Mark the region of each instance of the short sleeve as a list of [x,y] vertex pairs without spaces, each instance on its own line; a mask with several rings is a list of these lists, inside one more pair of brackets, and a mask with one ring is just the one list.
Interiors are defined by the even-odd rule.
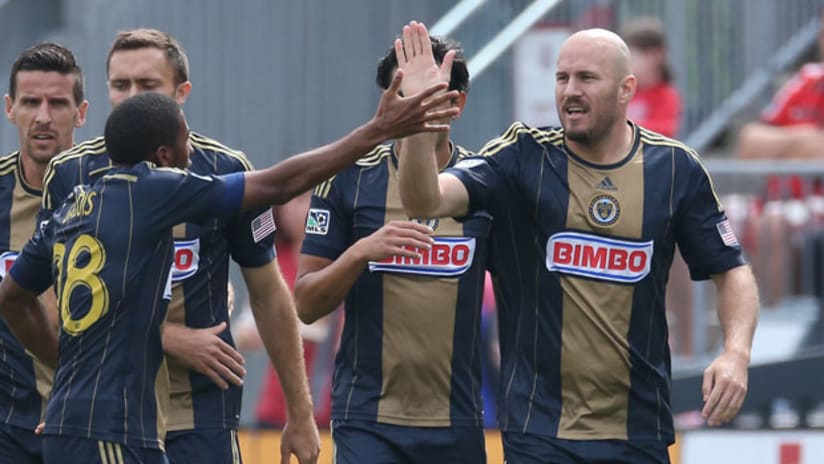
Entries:
[[340,256],[350,245],[352,234],[351,215],[346,210],[345,199],[346,176],[337,176],[319,185],[314,191],[312,196],[305,226],[305,235],[301,251],[304,254],[322,257],[333,260]]
[[247,210],[233,216],[229,219],[225,233],[230,252],[233,260],[243,267],[256,267],[270,262],[275,258],[274,243],[276,224],[272,209],[269,207],[260,209]]
[[687,263],[693,280],[707,280],[711,275],[721,273],[745,263],[739,243],[718,199],[710,176],[698,159],[691,157],[685,161],[687,178],[686,193],[681,201],[674,226],[674,235],[682,255]]
[[40,294],[51,286],[53,281],[52,266],[52,248],[48,239],[51,228],[51,222],[47,221],[40,224],[32,237],[15,260],[9,273],[17,284],[33,293]]
[[524,133],[528,130],[523,124],[516,122],[501,136],[487,143],[477,156],[464,158],[453,167],[443,172],[455,176],[464,184],[469,196],[469,213],[481,210],[487,210],[494,215],[504,212],[514,199],[514,191],[512,179],[518,178],[520,163],[517,155],[522,148]]
[[155,181],[142,183],[143,189],[137,196],[142,200],[145,209],[153,220],[151,221],[158,230],[164,230],[182,222],[200,222],[215,216],[228,216],[241,210],[245,179],[242,172],[219,176],[203,176],[171,168],[155,168],[153,174]]

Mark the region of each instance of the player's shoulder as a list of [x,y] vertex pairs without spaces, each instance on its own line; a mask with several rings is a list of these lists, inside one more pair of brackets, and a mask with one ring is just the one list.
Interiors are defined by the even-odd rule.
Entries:
[[393,148],[391,144],[383,144],[377,146],[369,152],[358,159],[354,165],[354,169],[373,168],[388,162],[391,158]]
[[77,144],[67,150],[62,152],[53,158],[49,164],[52,166],[57,166],[74,162],[85,156],[102,156],[107,154],[104,136],[100,136]]
[[696,150],[679,140],[665,136],[650,130],[638,126],[640,141],[643,146],[645,159],[652,159],[663,156],[672,158],[675,164],[676,169],[681,169],[685,168],[694,169],[696,168],[708,173],[702,158]]
[[541,146],[548,145],[560,146],[563,142],[563,130],[558,127],[532,127],[520,121],[516,121],[508,127],[506,131],[501,135],[487,142],[477,154],[481,156],[494,156],[506,148],[519,143],[528,142],[535,142],[524,146],[534,145],[536,148]]
[[193,167],[209,169],[209,173],[225,173],[239,171],[249,171],[254,169],[247,156],[242,151],[230,148],[217,140],[195,132],[190,132],[189,140],[194,150],[193,158],[201,157],[201,160],[193,159]]
[[16,172],[18,166],[20,154],[19,150],[11,153],[6,155],[0,156],[0,177],[2,177],[13,174]]
[[358,177],[366,172],[370,172],[390,162],[393,148],[391,144],[382,144],[371,150],[360,158],[354,163],[315,187],[313,194],[321,198],[327,198],[333,186],[337,187],[342,185],[346,186],[351,184],[350,180]]

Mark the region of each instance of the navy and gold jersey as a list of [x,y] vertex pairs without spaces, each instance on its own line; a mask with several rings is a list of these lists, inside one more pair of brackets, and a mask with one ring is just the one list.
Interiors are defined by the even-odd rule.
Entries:
[[477,158],[466,160],[448,172],[460,178],[469,193],[470,211],[484,208],[495,217],[490,259],[497,288],[501,350],[500,425],[506,431],[541,434],[572,440],[622,439],[673,442],[673,427],[670,406],[670,358],[664,302],[665,287],[676,243],[688,263],[693,279],[706,279],[744,263],[738,243],[732,233],[709,176],[696,152],[679,142],[634,126],[634,147],[624,159],[612,165],[593,165],[570,152],[563,142],[562,128],[535,129],[516,122],[500,137],[489,142]]
[[[332,398],[332,417],[407,426],[434,427],[483,425],[480,395],[480,315],[490,218],[486,213],[478,212],[461,223],[451,219],[430,220],[425,223],[434,229],[434,245],[418,260],[392,257],[380,262],[371,262],[347,294],[345,302],[345,320],[340,347],[336,360]],[[334,260],[358,240],[372,234],[392,220],[408,220],[401,203],[398,186],[397,159],[392,146],[384,145],[376,148],[351,167],[317,187],[311,201],[302,253]],[[449,165],[471,154],[455,145]]]
[[22,287],[39,293],[55,282],[60,320],[59,356],[52,395],[47,407],[45,433],[110,441],[136,447],[160,448],[155,382],[162,356],[161,329],[171,291],[171,269],[173,257],[172,227],[180,222],[203,220],[217,214],[234,212],[239,209],[243,192],[243,175],[235,174],[217,178],[200,176],[176,169],[153,167],[148,161],[129,168],[112,169],[92,186],[80,185],[39,229],[12,266],[10,274]]
[[[53,371],[42,363],[28,355],[23,347],[0,318],[0,402],[0,420],[7,424],[31,430],[39,423],[42,418],[51,385]],[[37,211],[40,203],[41,191],[27,184],[23,177],[20,152],[15,152],[0,159],[0,278],[5,278],[6,273],[35,230]]]
[[[227,303],[227,288],[229,256],[242,267],[254,267],[269,263],[274,259],[273,234],[267,232],[266,224],[272,220],[271,209],[247,210],[227,218],[213,218],[201,224],[179,224],[174,228],[175,246],[175,258],[173,266],[173,290],[167,320],[194,328],[205,328],[229,321]],[[242,387],[231,385],[229,389],[222,390],[206,377],[186,368],[173,358],[167,358],[171,388],[170,409],[167,414],[168,430],[184,430],[206,428],[234,429],[238,427],[242,392]],[[83,143],[60,155],[51,163],[45,177],[43,208],[48,211],[65,198],[76,184],[91,184],[112,168],[103,138],[100,137]],[[228,148],[216,141],[193,132],[189,137],[192,148],[190,171],[202,175],[218,175],[251,170],[251,165],[243,153]],[[234,346],[230,330],[220,334],[224,341]]]

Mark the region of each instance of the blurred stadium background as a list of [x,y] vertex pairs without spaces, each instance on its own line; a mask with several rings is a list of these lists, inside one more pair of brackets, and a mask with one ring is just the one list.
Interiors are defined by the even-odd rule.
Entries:
[[[171,31],[185,47],[190,59],[193,91],[185,109],[193,129],[246,152],[257,166],[268,165],[300,151],[335,139],[371,116],[380,94],[374,82],[374,66],[404,24],[414,18],[462,42],[472,75],[472,87],[464,116],[455,124],[454,139],[475,150],[518,118],[537,125],[554,122],[553,81],[554,51],[569,31],[595,26],[618,30],[626,21],[640,15],[655,15],[665,23],[676,84],[685,98],[680,137],[703,154],[725,200],[733,223],[754,267],[762,289],[763,309],[754,348],[749,395],[739,420],[723,430],[706,430],[699,419],[701,370],[719,349],[718,325],[707,284],[681,285],[672,296],[673,406],[681,436],[672,456],[682,464],[726,462],[796,464],[824,461],[824,331],[820,302],[824,288],[824,162],[736,161],[731,154],[738,126],[756,117],[782,81],[804,61],[815,61],[820,0],[415,0],[279,1],[275,0],[0,0],[0,30],[4,30],[0,58],[8,70],[18,52],[40,40],[54,40],[73,48],[84,70],[90,109],[87,125],[76,132],[78,141],[99,135],[109,110],[105,79],[105,54],[117,30],[146,26]],[[244,410],[246,464],[277,462],[276,434],[254,431],[254,409],[265,361],[260,353],[248,353],[249,370]],[[5,123],[0,126],[0,148],[4,154],[17,148],[16,128]],[[490,463],[497,463],[499,444],[493,430],[490,436]],[[331,356],[326,356],[322,368],[331,369]]]

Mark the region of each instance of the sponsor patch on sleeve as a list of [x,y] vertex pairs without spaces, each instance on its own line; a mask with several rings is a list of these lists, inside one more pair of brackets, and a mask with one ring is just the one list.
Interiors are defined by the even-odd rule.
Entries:
[[268,208],[254,219],[251,221],[251,231],[254,242],[257,243],[275,231],[276,228],[271,208]]
[[738,247],[739,243],[736,237],[728,220],[725,220],[717,224],[716,227],[721,238],[724,244],[731,247]]
[[324,235],[328,234],[329,223],[330,215],[329,211],[324,209],[310,208],[307,217],[307,221],[305,227],[306,234]]

